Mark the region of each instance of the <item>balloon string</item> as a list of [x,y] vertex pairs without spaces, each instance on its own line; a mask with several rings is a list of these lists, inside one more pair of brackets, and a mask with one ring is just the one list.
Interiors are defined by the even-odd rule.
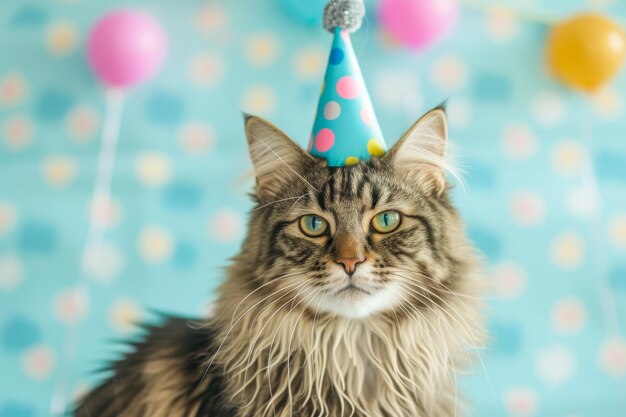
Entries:
[[[98,262],[97,255],[103,243],[105,224],[104,220],[110,207],[112,178],[115,164],[117,143],[118,141],[125,95],[123,91],[115,89],[108,89],[105,93],[105,114],[102,131],[102,141],[97,160],[94,188],[92,192],[87,234],[80,262],[80,272],[75,288],[74,298],[83,297],[87,308],[90,304],[89,295],[89,288],[87,279],[92,261]],[[61,416],[66,414],[68,399],[68,386],[70,382],[72,366],[76,357],[79,337],[78,326],[70,324],[64,342],[60,374],[52,395],[50,407],[51,414]]]
[[552,15],[546,13],[519,7],[503,5],[496,5],[488,3],[483,0],[460,0],[460,4],[468,8],[485,12],[494,11],[501,11],[521,18],[530,21],[540,24],[551,25],[558,23],[560,19]]
[[[606,252],[602,246],[603,239],[602,232],[603,228],[602,219],[602,209],[603,207],[601,195],[593,162],[590,154],[593,142],[593,125],[591,117],[591,109],[585,108],[586,115],[582,120],[583,125],[581,129],[583,138],[586,143],[588,157],[584,161],[582,172],[582,188],[588,193],[588,197],[593,203],[589,226],[591,230],[591,238],[594,251],[594,261],[598,293],[605,321],[610,335],[615,337],[619,337],[621,333],[618,313],[615,300],[612,294],[608,280],[608,266]],[[588,97],[585,97],[584,106],[589,106]]]

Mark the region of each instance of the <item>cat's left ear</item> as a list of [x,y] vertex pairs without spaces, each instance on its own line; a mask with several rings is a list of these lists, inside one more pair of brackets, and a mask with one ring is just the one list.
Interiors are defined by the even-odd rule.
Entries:
[[438,107],[428,112],[417,121],[393,147],[385,156],[399,170],[404,171],[414,177],[426,187],[427,191],[440,195],[446,190],[446,171],[452,168],[446,160],[447,130],[446,114],[443,107]]
[[261,202],[274,201],[292,181],[305,181],[302,176],[315,161],[313,157],[304,151],[283,132],[268,121],[256,116],[245,115],[245,127],[250,156],[253,164],[256,181],[256,194]]

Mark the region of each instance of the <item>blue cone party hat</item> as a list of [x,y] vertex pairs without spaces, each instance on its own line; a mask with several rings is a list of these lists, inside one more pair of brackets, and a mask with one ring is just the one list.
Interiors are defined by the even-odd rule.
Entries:
[[312,134],[308,150],[312,155],[328,160],[328,166],[336,167],[354,165],[360,160],[369,160],[372,156],[378,157],[385,153],[386,145],[383,137],[350,40],[349,32],[359,28],[364,11],[363,4],[358,0],[331,0],[325,10],[324,26],[335,34],[327,69],[323,83]]

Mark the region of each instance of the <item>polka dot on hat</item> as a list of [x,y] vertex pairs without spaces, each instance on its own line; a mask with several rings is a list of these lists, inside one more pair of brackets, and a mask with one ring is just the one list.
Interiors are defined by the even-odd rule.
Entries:
[[375,120],[373,114],[370,110],[366,108],[362,108],[360,112],[360,116],[362,121],[367,125],[371,126],[375,124]]
[[341,112],[341,107],[339,103],[335,101],[330,101],[332,102],[327,103],[325,107],[324,108],[324,118],[328,120],[334,120],[338,118],[340,116]]
[[382,156],[385,152],[385,150],[383,146],[379,140],[375,138],[371,138],[367,143],[367,147],[368,151],[371,156],[378,157]]
[[345,55],[342,49],[336,47],[331,50],[330,58],[329,61],[331,65],[336,65],[340,64],[343,60]]
[[329,150],[333,147],[335,140],[335,134],[331,129],[325,128],[318,132],[315,142],[315,148],[320,152],[325,152]]
[[354,77],[350,76],[344,76],[337,82],[336,86],[337,92],[340,97],[347,99],[356,99],[360,94],[360,89],[359,84]]
[[354,156],[350,156],[346,158],[345,163],[346,166],[350,166],[358,164],[358,158]]

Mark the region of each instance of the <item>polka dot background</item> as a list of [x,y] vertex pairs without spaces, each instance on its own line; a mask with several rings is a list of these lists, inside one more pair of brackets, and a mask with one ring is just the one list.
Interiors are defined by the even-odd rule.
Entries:
[[[348,79],[325,85],[322,94],[331,94],[317,109],[321,84],[332,43],[330,34],[291,22],[275,0],[206,1],[202,2],[67,0],[59,2],[0,1],[0,54],[14,58],[0,60],[0,417],[49,417],[50,396],[60,377],[69,377],[69,397],[98,382],[91,372],[118,351],[110,340],[135,336],[138,322],[155,319],[152,310],[191,315],[206,314],[229,258],[236,253],[244,236],[251,186],[240,109],[268,117],[305,148],[310,141],[315,111],[325,124],[313,132],[312,150],[325,153],[338,143],[339,134],[332,126],[349,114],[368,127],[376,116],[390,147],[424,111],[448,99],[449,132],[466,184],[453,192],[472,239],[484,254],[490,292],[488,318],[493,344],[481,352],[484,367],[476,360],[473,374],[459,380],[477,409],[469,415],[485,417],[623,417],[626,406],[626,158],[626,73],[588,100],[550,80],[543,63],[545,27],[520,19],[499,7],[488,13],[465,10],[454,36],[422,55],[406,52],[380,34],[370,18],[352,38],[373,105],[351,110],[361,87]],[[116,6],[149,7],[162,21],[174,46],[166,64],[154,80],[131,92],[126,103],[110,206],[96,200],[95,222],[106,230],[104,241],[82,253],[104,108],[101,90],[86,68],[82,51],[90,23],[103,10]],[[608,0],[524,1],[524,7],[563,16],[594,6],[626,21],[626,4]],[[362,138],[362,151],[369,156],[383,151],[370,129]],[[78,332],[77,355],[68,361],[64,354],[67,334]],[[365,155],[344,154],[341,164],[354,164]],[[598,191],[589,182],[589,164],[594,165]],[[519,4],[511,0],[487,0],[495,4]],[[81,279],[77,272],[82,261],[87,272]],[[343,59],[336,50],[330,60]]]

